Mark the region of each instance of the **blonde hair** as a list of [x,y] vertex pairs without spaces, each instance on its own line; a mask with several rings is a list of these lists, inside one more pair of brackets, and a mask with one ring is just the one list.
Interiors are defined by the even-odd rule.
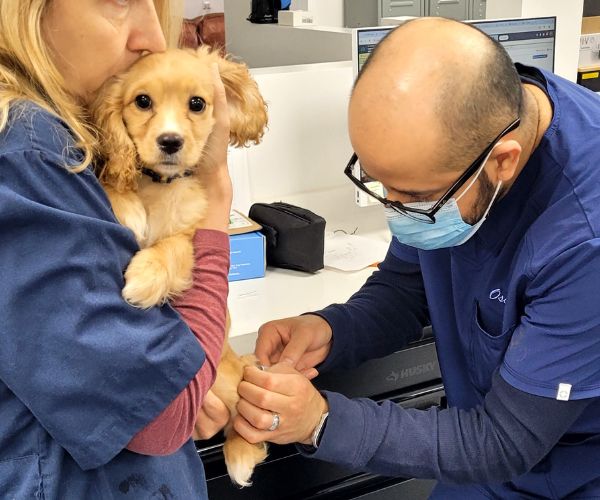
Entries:
[[[42,19],[52,0],[0,0],[0,133],[7,125],[10,106],[21,100],[28,100],[34,102],[66,123],[75,137],[77,147],[83,151],[83,161],[72,169],[76,172],[80,172],[90,165],[98,153],[98,140],[96,131],[89,122],[86,109],[67,91],[63,79],[52,60],[50,53],[42,36]],[[154,0],[159,19],[165,33],[165,37],[169,40],[171,20],[170,11],[170,0]]]

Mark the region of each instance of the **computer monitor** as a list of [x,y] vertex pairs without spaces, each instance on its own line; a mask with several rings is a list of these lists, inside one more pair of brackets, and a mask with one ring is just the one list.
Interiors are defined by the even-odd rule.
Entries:
[[382,27],[362,28],[353,29],[353,66],[355,76],[357,75],[378,43],[396,26],[380,26]]
[[514,62],[537,67],[549,71],[554,71],[555,51],[556,17],[545,17],[545,18],[469,21],[469,23],[478,28],[502,44]]
[[[498,20],[480,20],[466,21],[500,42],[507,51],[513,61],[551,71],[554,71],[555,49],[556,17],[510,19]],[[364,27],[352,29],[352,53],[354,76],[356,77],[379,42],[392,30],[398,26],[381,26],[377,27]],[[367,176],[357,162],[354,174],[368,184],[368,188],[383,196],[383,186]],[[378,203],[368,195],[355,187],[355,199],[358,205],[367,206]]]
[[[502,44],[514,62],[517,62],[551,71],[554,69],[555,49],[556,17],[544,17],[542,18],[533,18],[493,20],[474,20],[465,22],[473,25]],[[352,53],[354,74],[357,75],[378,43],[392,30],[398,26],[381,26],[377,27],[364,27],[352,29]]]

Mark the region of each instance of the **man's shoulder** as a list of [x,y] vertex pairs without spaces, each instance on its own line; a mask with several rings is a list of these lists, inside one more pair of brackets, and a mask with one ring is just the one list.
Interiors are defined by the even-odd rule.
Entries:
[[566,193],[566,189],[564,194],[544,209],[535,222],[524,236],[523,240],[530,257],[529,264],[531,273],[536,274],[548,264],[566,259],[575,261],[580,253],[587,256],[589,247],[600,248],[600,226],[592,215],[600,216],[600,211],[586,206],[581,202],[574,190]]

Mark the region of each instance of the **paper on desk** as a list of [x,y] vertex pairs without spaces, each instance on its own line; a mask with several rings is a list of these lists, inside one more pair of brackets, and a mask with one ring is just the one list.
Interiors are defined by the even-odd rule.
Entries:
[[344,271],[357,271],[365,268],[375,263],[381,262],[386,255],[389,243],[381,240],[355,235],[337,233],[325,239],[324,266],[337,269]]

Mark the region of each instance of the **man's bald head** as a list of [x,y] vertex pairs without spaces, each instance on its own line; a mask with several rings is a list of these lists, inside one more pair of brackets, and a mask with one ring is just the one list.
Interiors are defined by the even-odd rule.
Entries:
[[[421,18],[407,23],[392,31],[378,45],[367,61],[355,83],[350,108],[350,131],[353,142],[373,133],[379,136],[391,156],[395,148],[404,150],[396,153],[413,155],[427,168],[446,167],[464,169],[475,159],[492,139],[520,114],[522,105],[522,90],[518,75],[510,58],[502,46],[474,27],[452,20],[437,18]],[[410,142],[419,147],[412,152]]]

